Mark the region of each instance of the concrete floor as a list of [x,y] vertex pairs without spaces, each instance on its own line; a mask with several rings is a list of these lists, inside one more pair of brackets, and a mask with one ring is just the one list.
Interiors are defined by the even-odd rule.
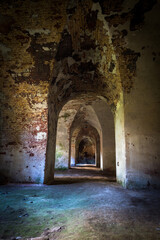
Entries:
[[[77,169],[70,170],[56,173],[56,184],[51,186],[42,185],[12,184],[0,187],[0,239],[32,239],[39,240],[43,239],[72,240],[104,240],[102,239],[111,240],[155,240],[160,239],[160,192],[157,190],[126,190],[116,183],[113,178],[104,176],[98,169],[90,170],[80,170],[81,175]],[[60,182],[60,177],[64,178]]]
[[116,177],[111,174],[113,173],[108,173],[104,171],[100,170],[101,169],[94,166],[94,167],[90,165],[91,166],[79,166],[73,167],[70,169],[62,171],[63,170],[56,170],[55,173],[55,180],[57,181],[61,180],[62,181],[71,181],[75,182],[85,180],[102,180],[116,182]]

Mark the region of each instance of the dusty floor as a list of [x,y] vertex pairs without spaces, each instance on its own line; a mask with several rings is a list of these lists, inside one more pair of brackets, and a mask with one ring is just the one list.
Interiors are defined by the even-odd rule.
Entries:
[[[138,191],[124,189],[115,182],[112,182],[113,178],[108,177],[109,182],[100,172],[98,177],[98,170],[94,169],[90,174],[81,170],[82,174],[78,177],[78,169],[56,173],[57,180],[56,184],[51,186],[41,185],[8,185],[0,187],[0,239],[28,239],[32,238],[37,239],[80,240],[100,240],[104,239],[109,240],[146,240],[150,239],[155,240],[160,239],[160,191],[151,189]],[[61,183],[59,177],[61,176],[65,177]],[[66,179],[72,172],[72,177]]]
[[95,167],[88,165],[90,166],[85,166],[81,167],[81,166],[72,167],[71,169],[67,169],[63,171],[61,170],[56,170],[55,175],[55,177],[56,181],[60,181],[58,180],[65,181],[72,181],[87,180],[103,180],[115,182],[116,181],[116,177],[111,174],[113,173],[107,173],[103,171],[100,170],[100,168]]

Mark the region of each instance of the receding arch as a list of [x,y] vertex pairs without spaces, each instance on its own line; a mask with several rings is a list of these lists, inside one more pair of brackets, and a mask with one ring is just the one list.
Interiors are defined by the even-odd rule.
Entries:
[[[69,17],[63,30],[57,49],[57,53],[55,57],[54,65],[49,89],[48,102],[48,135],[46,159],[45,172],[45,183],[53,182],[54,162],[56,137],[58,117],[61,110],[66,103],[71,100],[79,99],[87,101],[92,101],[93,99],[102,98],[109,106],[109,111],[116,112],[116,109],[122,95],[123,91],[119,69],[119,64],[115,54],[110,30],[103,14],[99,3],[94,3],[92,7],[98,13],[96,24],[94,30],[88,28],[86,34],[83,30],[86,23],[87,24],[83,7],[79,5],[79,11],[76,7],[74,17]],[[109,169],[115,171],[115,147],[113,152],[110,147],[108,149],[104,147],[109,145],[109,141],[104,142],[103,130],[100,136],[102,144],[101,151],[101,160],[103,169]],[[112,156],[113,158],[113,162],[105,161],[102,160]],[[75,19],[79,19],[79,16],[84,21],[77,21],[77,26],[75,26]],[[86,44],[89,35],[91,41],[91,45]],[[125,149],[119,149],[123,146],[117,145],[117,146],[121,147],[117,150],[122,153]],[[125,161],[124,154],[122,154],[122,159],[116,161]],[[116,127],[122,127],[115,124]],[[123,100],[119,103],[123,104]],[[100,119],[103,123],[103,118]],[[115,113],[115,120],[117,115]],[[88,6],[89,9],[92,6]]]
[[85,138],[91,138],[95,145],[95,165],[98,167],[100,167],[100,137],[98,132],[97,129],[92,126],[86,123],[84,125],[82,121],[81,125],[76,128],[71,128],[70,137],[70,166],[75,166],[77,161],[77,154],[79,146],[80,141]]
[[[87,94],[79,94],[73,101],[73,99],[67,102],[60,110],[66,109],[68,105],[66,104],[70,104],[72,106],[76,106],[78,112],[82,107],[86,109],[92,109],[95,115],[98,120],[98,124],[100,127],[96,130],[99,134],[100,138],[100,161],[99,165],[101,165],[101,169],[110,172],[115,173],[116,164],[115,163],[115,146],[114,139],[115,141],[114,129],[112,129],[112,138],[108,133],[106,136],[107,141],[105,141],[105,133],[104,129],[109,132],[109,129],[114,128],[114,122],[113,115],[110,109],[105,100],[101,97],[93,95],[89,93]],[[48,172],[50,174],[50,180],[48,181],[54,181],[54,167],[55,161],[54,157],[55,155],[56,137],[58,117],[61,116],[61,111],[59,111],[56,116],[56,122],[54,119],[54,124],[56,124],[56,128],[54,128],[54,135],[53,132],[53,128],[49,128],[52,129],[52,139],[50,138],[50,145],[52,141],[52,156],[49,156],[49,158],[52,163],[52,174],[50,169]],[[110,124],[111,122],[110,120],[107,125],[104,121],[105,119],[97,115],[98,111],[96,110],[101,106],[102,109],[103,107],[103,117],[108,115],[108,111],[110,112],[109,116],[112,116],[112,128]],[[108,156],[106,152],[106,146],[102,143],[105,142],[105,144],[109,144],[108,148],[109,152]],[[86,116],[82,122],[82,124],[86,123],[86,121],[89,121]],[[74,119],[75,120],[78,115],[77,112],[74,117],[73,124],[74,125],[75,123]],[[95,120],[94,122],[92,118],[91,124],[95,126]],[[70,155],[70,151],[69,149],[68,158],[69,160]],[[111,157],[111,151],[113,154],[114,159],[112,158]],[[111,145],[110,146],[110,142],[111,138],[113,141]],[[81,111],[82,117],[83,115],[83,111]],[[79,108],[77,107],[79,102]],[[53,113],[55,114],[55,110]],[[90,114],[87,115],[90,116]],[[51,137],[51,132],[50,135]],[[54,145],[54,150],[53,148]]]
[[96,163],[95,165],[96,159],[95,160],[96,150],[96,144],[95,139],[91,138],[93,137],[88,136],[84,136],[79,139],[78,138],[78,142],[77,155],[78,155],[76,161],[76,165],[94,165],[95,167]]

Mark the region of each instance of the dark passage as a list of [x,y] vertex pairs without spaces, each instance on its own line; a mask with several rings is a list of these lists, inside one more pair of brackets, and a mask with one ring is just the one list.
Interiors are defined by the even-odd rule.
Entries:
[[77,164],[95,164],[95,145],[92,140],[88,138],[84,138],[84,140],[83,138],[79,144],[78,159]]

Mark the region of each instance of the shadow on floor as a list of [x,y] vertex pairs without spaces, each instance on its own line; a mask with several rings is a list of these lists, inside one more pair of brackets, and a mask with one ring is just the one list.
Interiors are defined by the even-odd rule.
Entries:
[[82,167],[72,167],[71,169],[61,170],[56,170],[55,173],[55,179],[53,183],[53,185],[58,184],[67,184],[83,182],[94,181],[101,181],[116,182],[116,178],[114,174],[110,172],[102,171],[100,168],[84,166]]

